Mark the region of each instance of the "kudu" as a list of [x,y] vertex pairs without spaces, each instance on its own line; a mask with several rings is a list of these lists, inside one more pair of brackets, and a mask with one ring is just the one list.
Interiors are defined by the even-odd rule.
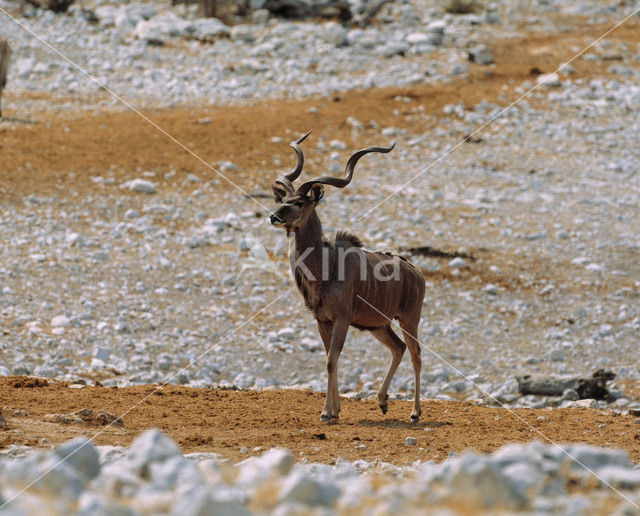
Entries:
[[[421,349],[416,336],[425,292],[425,282],[421,272],[402,257],[386,253],[364,250],[359,238],[339,230],[334,241],[324,239],[316,208],[324,193],[323,184],[343,189],[350,183],[356,164],[361,157],[372,152],[389,153],[394,146],[365,148],[353,154],[346,165],[344,178],[321,176],[306,182],[295,190],[293,184],[303,169],[304,157],[299,145],[310,133],[290,144],[297,154],[298,160],[296,167],[289,173],[279,176],[272,186],[277,209],[270,217],[272,225],[285,228],[290,241],[289,257],[294,278],[307,306],[314,314],[327,356],[326,365],[328,376],[326,397],[321,419],[327,421],[338,418],[340,409],[337,375],[337,364],[350,326],[369,331],[391,351],[392,359],[378,393],[378,402],[383,414],[387,413],[389,385],[407,347],[410,352],[415,377],[415,394],[411,420],[417,422],[421,413],[420,393]],[[404,343],[391,327],[392,319],[397,319],[404,335]]]
[[7,41],[0,36],[0,118],[2,118],[2,97],[3,89],[5,88],[11,54],[11,49]]

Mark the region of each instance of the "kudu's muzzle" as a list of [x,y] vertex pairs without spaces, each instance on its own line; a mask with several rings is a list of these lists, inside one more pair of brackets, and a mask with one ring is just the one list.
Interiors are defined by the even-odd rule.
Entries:
[[272,225],[280,225],[284,224],[284,220],[279,217],[277,213],[272,213],[270,216],[270,221]]

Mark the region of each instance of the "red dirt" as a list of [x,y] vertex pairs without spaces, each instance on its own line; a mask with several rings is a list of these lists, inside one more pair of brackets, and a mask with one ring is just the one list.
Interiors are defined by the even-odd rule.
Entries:
[[[391,401],[387,416],[381,415],[375,400],[342,400],[341,419],[336,423],[322,423],[319,418],[324,398],[322,394],[290,389],[271,391],[206,390],[185,387],[148,385],[128,388],[96,387],[71,388],[68,383],[28,379],[24,377],[0,378],[0,406],[9,428],[0,429],[0,449],[16,443],[45,448],[80,435],[94,438],[95,444],[129,445],[138,434],[155,426],[170,435],[185,452],[208,451],[236,461],[248,457],[239,451],[246,447],[250,454],[259,454],[272,447],[287,447],[300,459],[330,463],[341,457],[351,460],[381,460],[397,464],[409,464],[417,460],[443,460],[451,453],[471,449],[482,452],[492,452],[506,443],[536,440],[558,443],[578,442],[626,449],[635,462],[640,461],[640,429],[633,416],[616,415],[610,411],[579,409],[532,410],[528,409],[507,410],[477,406],[470,403],[426,400],[422,402],[423,416],[419,423],[408,422],[412,404],[407,401]],[[82,409],[105,411],[121,417],[124,425],[105,426],[102,419],[62,423],[51,414],[72,414]],[[408,435],[418,438],[418,446],[405,446],[405,439]]]

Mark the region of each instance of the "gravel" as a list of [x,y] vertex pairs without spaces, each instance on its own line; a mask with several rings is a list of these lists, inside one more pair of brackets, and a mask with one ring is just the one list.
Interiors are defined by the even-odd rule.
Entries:
[[[447,278],[428,282],[420,335],[424,343],[422,391],[427,398],[470,400],[513,407],[578,406],[623,410],[638,408],[621,393],[614,402],[518,395],[514,376],[529,373],[587,375],[599,368],[614,370],[621,380],[639,380],[635,357],[640,333],[640,239],[639,98],[637,49],[601,45],[583,56],[588,60],[616,60],[609,70],[616,78],[572,79],[572,66],[536,79],[541,88],[500,116],[482,133],[478,145],[461,145],[381,206],[374,217],[359,216],[448,150],[506,106],[487,102],[443,106],[443,113],[398,115],[438,121],[428,134],[412,134],[408,129],[380,128],[380,139],[397,138],[401,150],[392,161],[377,156],[359,165],[357,190],[329,193],[319,212],[329,234],[346,223],[372,247],[407,247],[426,244],[465,251],[490,248],[475,260],[413,257],[419,267]],[[119,186],[107,170],[92,179],[102,193],[74,199],[26,197],[22,206],[0,206],[0,374],[23,374],[120,386],[159,382],[246,389],[288,385],[323,391],[325,384],[323,349],[312,320],[292,288],[285,261],[268,258],[285,256],[284,235],[272,229],[251,200],[221,198],[216,183],[193,176],[173,180],[175,188],[160,192],[154,184],[155,171],[140,171],[140,177]],[[478,14],[451,16],[430,5],[394,2],[381,11],[379,24],[350,29],[334,23],[291,22],[255,16],[259,23],[228,27],[216,19],[200,20],[190,7],[150,3],[85,2],[100,19],[92,26],[75,6],[66,17],[28,7],[19,20],[100,81],[94,83],[14,23],[3,23],[3,34],[15,49],[6,92],[71,94],[85,110],[118,105],[101,84],[141,106],[221,104],[268,98],[300,98],[348,89],[433,83],[466,75],[470,58],[489,67],[494,55],[481,41],[486,35],[509,34],[515,22],[531,17],[552,27],[552,11],[622,18],[619,2],[536,2],[519,11],[503,0]],[[336,507],[347,512],[374,503],[385,513],[405,513],[417,507],[443,507],[460,492],[485,509],[577,512],[608,492],[599,488],[582,495],[568,486],[588,480],[560,449],[539,444],[511,445],[490,456],[469,453],[437,465],[428,463],[405,469],[380,464],[294,465],[288,453],[277,449],[234,466],[212,456],[184,457],[167,437],[152,431],[110,461],[90,444],[68,443],[55,451],[0,461],[0,499],[9,499],[41,472],[55,468],[15,503],[15,511],[95,514],[126,507],[135,513],[293,513],[301,507]],[[350,396],[368,397],[386,370],[387,354],[365,333],[351,332],[341,360],[340,391]],[[638,490],[640,479],[622,452],[575,446],[564,449],[600,474],[598,482]],[[390,387],[397,398],[411,397],[412,373],[404,360]],[[309,156],[345,149],[344,141],[305,143]],[[25,116],[46,106],[31,95],[21,106]],[[257,495],[268,484],[275,495],[266,502]],[[385,487],[374,489],[373,472],[383,474]],[[223,172],[238,169],[232,161],[221,161]],[[517,87],[522,94],[536,85],[526,80]],[[260,309],[267,315],[258,322],[248,318]],[[57,460],[77,448],[77,453],[59,465]],[[365,122],[347,120],[355,132]]]

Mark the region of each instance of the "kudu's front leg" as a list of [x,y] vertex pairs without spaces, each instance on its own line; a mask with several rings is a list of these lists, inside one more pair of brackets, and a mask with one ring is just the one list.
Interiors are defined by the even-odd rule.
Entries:
[[343,348],[349,326],[348,320],[338,320],[333,322],[329,349],[327,355],[326,365],[328,378],[327,379],[327,389],[325,403],[321,417],[322,421],[328,421],[339,418],[340,404],[337,375],[338,371],[338,359]]

